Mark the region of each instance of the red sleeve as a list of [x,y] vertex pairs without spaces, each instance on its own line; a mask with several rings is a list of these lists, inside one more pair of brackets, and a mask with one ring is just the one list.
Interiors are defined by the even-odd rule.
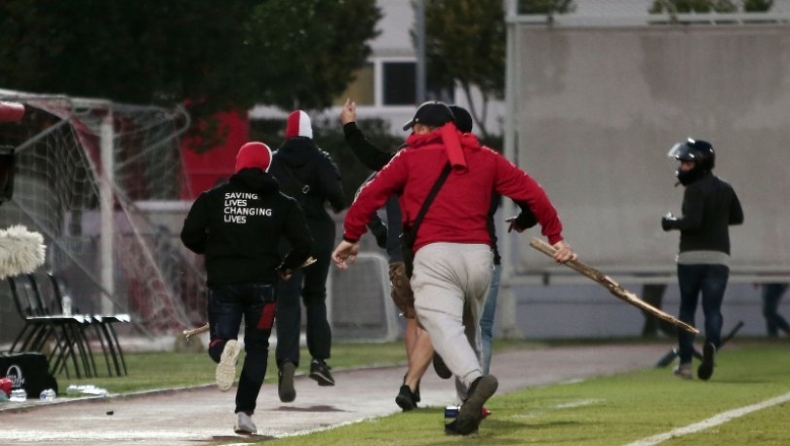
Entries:
[[541,232],[552,245],[563,240],[562,234],[562,226],[556,210],[542,187],[531,177],[501,155],[497,154],[497,172],[495,189],[500,194],[516,201],[527,202],[542,228]]
[[392,159],[373,179],[364,185],[348,210],[344,222],[344,239],[351,242],[357,242],[367,230],[366,226],[370,221],[374,213],[385,204],[389,197],[394,194],[400,195],[407,180],[408,172],[404,155],[405,150],[401,150]]

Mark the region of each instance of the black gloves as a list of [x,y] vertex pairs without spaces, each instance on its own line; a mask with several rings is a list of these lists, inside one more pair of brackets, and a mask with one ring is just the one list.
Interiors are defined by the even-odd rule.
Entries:
[[374,218],[368,226],[369,229],[376,239],[376,242],[379,247],[385,250],[387,246],[388,234],[388,229],[385,223],[379,218]]
[[538,224],[537,218],[530,208],[529,210],[522,210],[516,218],[516,222],[519,227],[523,229],[528,229],[533,227]]
[[661,224],[663,231],[669,231],[677,228],[678,219],[671,214],[672,213],[668,213],[662,217]]
[[509,233],[515,230],[520,233],[527,229],[534,227],[538,223],[535,215],[529,210],[523,210],[517,217],[513,217],[506,219],[506,222],[509,223],[508,232]]

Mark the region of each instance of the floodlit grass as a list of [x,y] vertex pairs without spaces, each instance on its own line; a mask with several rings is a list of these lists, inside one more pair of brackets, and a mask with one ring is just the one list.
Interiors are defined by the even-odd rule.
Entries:
[[[717,369],[711,381],[683,381],[671,375],[671,368],[647,370],[575,383],[534,388],[495,397],[486,405],[494,414],[482,423],[479,435],[467,438],[447,437],[443,432],[443,408],[428,408],[394,415],[305,436],[285,438],[265,442],[280,445],[455,445],[622,445],[702,421],[717,414],[761,402],[790,392],[790,350],[786,344],[755,344],[729,348],[717,358]],[[790,404],[783,404],[762,410],[700,432],[673,438],[663,444],[671,445],[790,445],[790,435],[786,427]]]

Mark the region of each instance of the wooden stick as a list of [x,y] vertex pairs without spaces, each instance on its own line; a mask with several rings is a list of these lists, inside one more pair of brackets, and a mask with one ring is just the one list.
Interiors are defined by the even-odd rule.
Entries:
[[[693,334],[700,333],[696,328],[653,306],[643,301],[635,294],[625,289],[619,284],[608,276],[578,260],[571,260],[564,263],[567,266],[586,276],[605,287],[614,295],[620,299],[632,305],[674,325],[684,330]],[[556,250],[550,245],[534,237],[530,242],[530,246],[552,258]]]
[[193,329],[188,330],[184,330],[183,333],[184,334],[187,341],[190,337],[198,335],[203,333],[209,330],[209,325],[207,322],[206,324],[200,327]]

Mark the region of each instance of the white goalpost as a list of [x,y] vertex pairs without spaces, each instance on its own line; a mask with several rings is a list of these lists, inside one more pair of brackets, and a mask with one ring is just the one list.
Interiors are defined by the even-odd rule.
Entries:
[[114,103],[110,101],[0,90],[0,100],[25,105],[25,116],[17,122],[0,122],[0,147],[13,149],[16,164],[13,197],[0,208],[0,228],[21,224],[44,235],[47,252],[45,268],[64,278],[68,284],[75,306],[85,313],[130,313],[134,322],[146,333],[178,333],[184,328],[202,324],[205,320],[205,278],[196,256],[181,247],[178,237],[181,221],[171,215],[151,211],[150,202],[175,203],[186,194],[181,149],[181,136],[189,126],[189,118],[185,110]]

